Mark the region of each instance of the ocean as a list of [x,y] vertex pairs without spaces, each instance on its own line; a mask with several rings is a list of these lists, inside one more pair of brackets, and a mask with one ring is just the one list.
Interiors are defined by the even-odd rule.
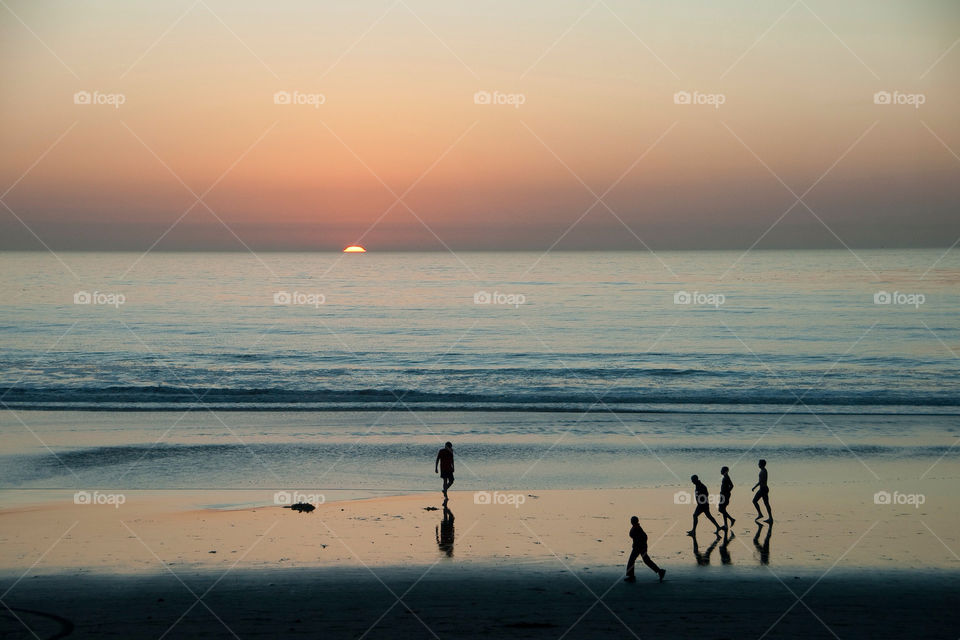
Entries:
[[466,253],[266,254],[234,253],[5,253],[0,256],[0,426],[5,444],[0,479],[2,488],[125,486],[139,488],[326,486],[344,488],[414,490],[433,488],[432,457],[441,442],[454,439],[463,467],[458,486],[611,487],[676,483],[691,466],[781,456],[784,470],[808,460],[831,461],[859,482],[902,473],[905,460],[921,471],[938,460],[955,472],[960,411],[960,252],[939,250],[839,251]]

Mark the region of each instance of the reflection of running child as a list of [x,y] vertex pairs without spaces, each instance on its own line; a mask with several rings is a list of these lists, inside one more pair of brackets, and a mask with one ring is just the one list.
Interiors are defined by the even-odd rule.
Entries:
[[442,492],[444,496],[444,504],[448,499],[448,489],[454,482],[454,457],[452,443],[446,442],[444,448],[439,450],[435,462],[435,473],[439,473],[443,481],[443,485]]
[[760,500],[762,500],[767,510],[768,517],[765,521],[769,523],[773,523],[772,512],[769,500],[768,475],[765,459],[760,459],[758,465],[760,469],[758,483],[751,489],[759,489],[752,500],[758,514],[756,520],[762,520],[763,514],[759,505]]
[[724,525],[724,529],[729,530],[735,523],[735,519],[727,513],[727,508],[730,502],[731,495],[734,484],[729,476],[729,467],[723,466],[721,470],[722,479],[719,498],[718,512],[723,515]]
[[658,567],[650,558],[647,552],[647,535],[640,525],[638,516],[633,516],[631,519],[632,526],[629,534],[632,540],[632,550],[627,563],[625,582],[636,582],[634,570],[637,557],[641,557],[644,563],[653,571],[658,575],[660,583],[662,582],[667,571]]

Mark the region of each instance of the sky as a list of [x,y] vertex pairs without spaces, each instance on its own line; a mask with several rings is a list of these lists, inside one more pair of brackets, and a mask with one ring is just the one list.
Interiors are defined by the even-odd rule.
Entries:
[[717,248],[948,247],[960,236],[960,83],[960,2],[790,0],[665,3],[609,0],[272,2],[193,0],[155,2],[3,0],[0,19],[0,250],[336,250],[356,242],[374,250],[713,249]]

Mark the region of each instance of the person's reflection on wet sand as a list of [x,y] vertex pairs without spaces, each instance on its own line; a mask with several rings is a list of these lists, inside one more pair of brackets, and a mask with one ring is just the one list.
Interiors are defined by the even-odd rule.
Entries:
[[728,565],[732,564],[729,548],[729,542],[736,537],[733,532],[724,532],[722,543],[719,547],[719,552],[722,564],[724,565]]
[[707,566],[710,562],[710,555],[717,546],[721,538],[715,538],[707,548],[705,553],[700,552],[696,536],[692,536],[693,544],[693,552],[698,565],[701,566]]
[[440,523],[436,528],[436,538],[439,550],[444,553],[449,557],[453,557],[455,535],[454,530],[454,516],[452,512],[445,504],[443,508],[443,517]]
[[759,551],[761,564],[765,565],[769,564],[770,550],[770,543],[772,531],[772,524],[767,524],[767,530],[765,538],[762,544],[760,542],[760,536],[765,524],[760,523],[753,540],[755,548]]

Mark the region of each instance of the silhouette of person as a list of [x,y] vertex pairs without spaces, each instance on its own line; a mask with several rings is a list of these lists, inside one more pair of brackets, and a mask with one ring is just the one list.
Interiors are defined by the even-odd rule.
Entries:
[[701,566],[707,566],[710,562],[710,556],[714,549],[720,541],[719,537],[715,538],[711,544],[710,544],[705,553],[700,552],[696,536],[692,536],[693,544],[693,552],[698,565]]
[[767,532],[764,540],[762,544],[759,541],[760,535],[764,526],[762,523],[758,523],[758,529],[754,537],[753,542],[760,555],[760,563],[764,565],[768,565],[770,556],[770,543],[772,531],[772,524],[767,524]]
[[762,500],[767,510],[768,516],[765,522],[772,523],[773,521],[769,498],[768,475],[765,459],[760,459],[758,465],[760,469],[758,481],[751,490],[759,488],[753,498],[753,502],[758,514],[756,520],[759,520],[764,516],[758,503]]
[[635,571],[635,562],[638,557],[642,559],[645,565],[658,575],[660,583],[662,582],[667,571],[658,567],[650,558],[647,551],[647,535],[640,525],[638,516],[633,516],[631,519],[632,526],[629,532],[632,542],[632,550],[627,563],[625,581],[630,582],[636,582]]
[[735,524],[735,518],[729,515],[727,510],[734,485],[729,475],[729,468],[724,465],[721,469],[722,480],[719,497],[718,510],[723,517],[724,529],[727,530]]
[[693,515],[693,528],[686,533],[691,536],[695,536],[698,519],[701,514],[705,515],[708,520],[713,523],[716,528],[716,534],[719,538],[720,531],[725,529],[720,526],[711,514],[709,508],[709,496],[707,487],[700,481],[697,475],[691,475],[691,481],[693,482],[695,490],[695,498],[696,506]]
[[442,521],[436,526],[436,537],[439,550],[444,553],[449,557],[453,557],[455,533],[454,532],[454,516],[444,503]]
[[725,530],[722,543],[719,548],[719,552],[722,564],[725,565],[730,565],[732,562],[728,546],[730,541],[735,538],[735,534],[731,530],[729,533]]
[[435,462],[435,473],[439,473],[443,483],[442,492],[444,496],[444,504],[446,504],[448,499],[448,489],[454,482],[454,456],[452,443],[448,441],[443,448],[439,450]]

